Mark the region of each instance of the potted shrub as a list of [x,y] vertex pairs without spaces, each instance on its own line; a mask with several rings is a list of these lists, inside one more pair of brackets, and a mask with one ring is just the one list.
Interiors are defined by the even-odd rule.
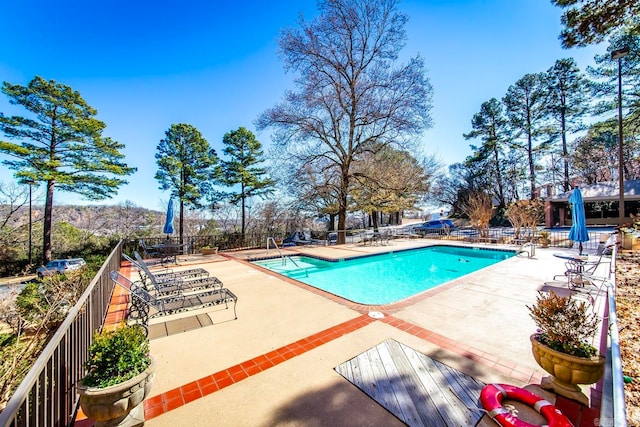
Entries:
[[620,227],[619,231],[621,234],[621,248],[627,250],[640,250],[640,220],[632,214],[632,224]]
[[538,332],[530,336],[534,358],[543,369],[552,376],[543,378],[541,387],[588,405],[588,399],[577,384],[593,384],[600,379],[604,371],[604,357],[597,354],[597,349],[590,344],[589,340],[593,338],[598,328],[598,319],[590,310],[586,302],[578,302],[570,296],[562,297],[551,291],[547,294],[539,292],[536,303],[528,308],[531,316],[538,328]]
[[550,245],[551,242],[550,237],[550,232],[548,231],[543,231],[539,232],[539,240],[538,240],[541,246],[541,247],[546,248]]
[[88,373],[78,386],[81,407],[86,416],[97,421],[96,426],[138,426],[144,424],[144,413],[143,402],[150,390],[154,375],[154,364],[149,352],[149,345],[145,330],[140,326],[123,324],[112,331],[104,331],[95,335],[94,340],[89,349],[89,358],[85,364]]

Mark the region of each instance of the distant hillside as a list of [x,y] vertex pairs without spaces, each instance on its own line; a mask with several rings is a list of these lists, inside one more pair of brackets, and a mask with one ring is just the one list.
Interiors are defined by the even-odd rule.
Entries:
[[[77,228],[88,231],[98,235],[107,235],[114,234],[125,235],[138,234],[135,232],[145,229],[156,230],[163,225],[166,213],[133,206],[108,206],[98,205],[92,206],[58,205],[53,207],[53,223],[64,222]],[[28,224],[29,208],[23,206],[14,213],[7,225],[13,228]],[[41,222],[44,215],[44,206],[32,206],[32,220],[34,224]],[[0,208],[3,212],[7,210],[6,206]]]

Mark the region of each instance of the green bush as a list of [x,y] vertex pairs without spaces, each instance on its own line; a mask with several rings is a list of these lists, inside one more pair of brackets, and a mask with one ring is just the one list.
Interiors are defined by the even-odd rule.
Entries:
[[114,331],[104,331],[94,336],[94,341],[89,350],[89,359],[85,364],[88,373],[83,382],[85,386],[103,388],[118,384],[128,380],[143,372],[150,365],[149,346],[144,330],[140,326],[122,324]]
[[3,347],[11,345],[15,342],[16,338],[16,335],[11,333],[0,333],[0,352]]
[[47,311],[49,304],[44,295],[43,289],[41,287],[39,282],[30,282],[26,284],[17,297],[15,303],[17,310],[21,316],[29,322],[33,322],[42,316],[43,313]]

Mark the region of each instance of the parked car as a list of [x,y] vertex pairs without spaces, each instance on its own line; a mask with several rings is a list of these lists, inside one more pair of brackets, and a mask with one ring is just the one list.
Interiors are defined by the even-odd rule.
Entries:
[[61,274],[72,270],[76,270],[80,268],[87,263],[81,258],[71,258],[69,259],[59,259],[53,260],[49,262],[44,266],[39,267],[36,271],[36,275],[40,278],[56,274]]
[[439,219],[435,220],[428,221],[414,228],[414,232],[419,234],[438,233],[441,231],[447,231],[451,230],[455,228],[453,221],[449,219]]

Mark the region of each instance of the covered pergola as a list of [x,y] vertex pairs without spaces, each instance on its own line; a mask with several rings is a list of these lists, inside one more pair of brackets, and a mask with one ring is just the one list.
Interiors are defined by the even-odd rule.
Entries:
[[[587,225],[619,225],[619,182],[602,182],[580,187],[585,205]],[[570,205],[568,201],[572,191],[568,191],[554,196],[548,197],[545,201],[545,227],[564,226],[571,226]],[[640,210],[640,180],[629,180],[624,182],[625,222],[631,222],[631,214],[637,215]]]

